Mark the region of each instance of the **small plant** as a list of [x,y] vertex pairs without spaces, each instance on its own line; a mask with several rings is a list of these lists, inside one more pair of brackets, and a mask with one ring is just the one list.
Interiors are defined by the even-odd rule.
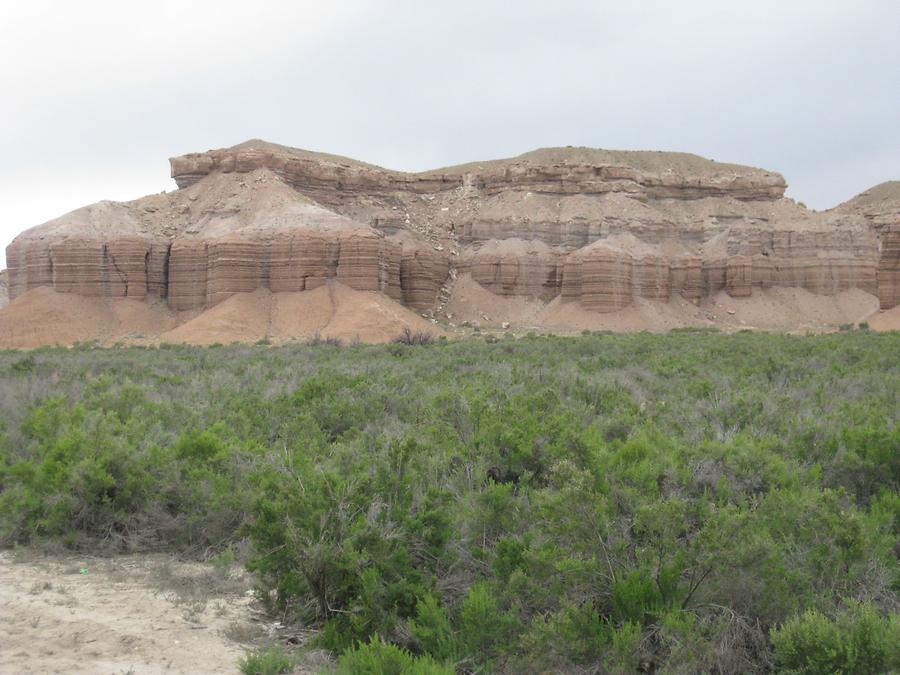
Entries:
[[307,340],[306,344],[310,346],[330,345],[339,347],[342,346],[342,342],[340,338],[332,336],[323,337],[318,330]]
[[278,675],[289,672],[293,666],[291,659],[284,649],[279,646],[274,646],[266,648],[260,648],[246,654],[239,662],[239,668],[243,675]]
[[32,372],[36,365],[36,361],[32,355],[29,355],[13,363],[11,366],[12,371],[19,374],[27,374]]
[[814,609],[790,619],[781,626],[772,630],[771,637],[778,660],[788,673],[871,673],[896,672],[900,662],[896,649],[900,635],[900,617],[883,618],[872,605],[852,603],[834,619],[829,618]]
[[235,555],[231,548],[227,548],[219,553],[211,556],[208,561],[214,568],[227,574],[230,569],[235,565],[236,561]]
[[376,635],[371,638],[368,643],[359,643],[357,647],[344,653],[338,662],[336,675],[453,675],[454,671],[452,666],[440,664],[427,656],[416,657],[401,647],[385,642]]
[[431,343],[435,340],[432,334],[425,331],[414,331],[407,326],[403,330],[399,336],[393,342],[406,345],[426,345]]

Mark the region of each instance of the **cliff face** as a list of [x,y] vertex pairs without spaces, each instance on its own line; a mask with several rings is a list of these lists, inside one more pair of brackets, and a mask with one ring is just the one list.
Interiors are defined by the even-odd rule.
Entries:
[[880,245],[880,254],[876,273],[878,298],[882,309],[888,309],[900,305],[900,181],[888,181],[872,188],[834,209],[835,212],[861,215],[877,234]]
[[357,290],[381,292],[416,309],[431,309],[447,274],[447,261],[419,236],[396,237],[334,213],[291,189],[268,170],[258,170],[247,176],[217,174],[187,189],[122,204],[101,203],[77,211],[20,235],[7,249],[12,298],[36,286],[50,286],[59,292],[101,297],[165,298],[172,310],[183,311],[210,308],[234,294],[264,288],[275,292],[310,291],[332,279]]
[[876,295],[885,309],[900,302],[900,189],[881,186],[831,211],[816,214],[783,197],[785,182],[778,174],[677,153],[617,152],[576,148],[542,149],[513,159],[470,164],[416,174],[401,173],[339,157],[252,141],[235,147],[172,158],[171,169],[179,190],[126,203],[101,202],[22,233],[7,249],[10,298],[40,286],[85,296],[164,300],[173,311],[198,311],[217,305],[233,295],[267,289],[274,293],[311,291],[333,279],[355,290],[379,292],[419,312],[439,314],[453,293],[454,280],[463,273],[498,296],[570,301],[591,312],[614,312],[627,307],[638,298],[665,302],[677,296],[698,304],[723,290],[736,299],[752,296],[757,289],[792,287],[827,296],[855,288]]
[[9,301],[8,288],[8,283],[7,272],[4,268],[4,270],[0,271],[0,310],[7,305]]

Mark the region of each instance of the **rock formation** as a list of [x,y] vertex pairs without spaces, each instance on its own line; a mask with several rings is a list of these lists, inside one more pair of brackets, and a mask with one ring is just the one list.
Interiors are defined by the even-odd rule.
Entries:
[[9,301],[8,290],[8,283],[7,272],[4,268],[4,270],[0,271],[0,310],[7,305]]
[[865,218],[877,235],[880,242],[880,254],[876,274],[877,295],[882,309],[889,309],[900,305],[900,181],[889,181],[874,187],[864,192],[834,209],[835,212],[859,215]]
[[639,299],[663,303],[679,297],[697,305],[723,291],[733,298],[746,298],[766,289],[784,286],[830,296],[855,288],[877,296],[883,309],[900,303],[900,182],[881,185],[830,211],[817,214],[783,196],[786,185],[780,174],[679,153],[606,151],[581,148],[543,149],[511,159],[481,162],[414,174],[398,172],[344,158],[251,141],[236,147],[172,158],[171,171],[179,190],[124,203],[99,202],[22,233],[6,248],[11,300],[38,286],[89,297],[163,301],[174,313],[195,313],[218,305],[234,295],[265,289],[273,293],[303,293],[333,281],[355,290],[380,293],[417,312],[440,318],[458,277],[464,274],[497,296],[577,303],[584,311],[605,313],[623,310]]

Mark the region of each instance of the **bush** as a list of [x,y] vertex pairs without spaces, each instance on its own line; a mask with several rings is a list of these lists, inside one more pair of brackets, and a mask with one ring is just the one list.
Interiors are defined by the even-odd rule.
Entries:
[[407,345],[426,345],[434,342],[434,336],[430,333],[426,331],[415,331],[407,326],[403,330],[399,336],[394,339],[395,343]]
[[497,600],[486,583],[477,583],[471,587],[462,603],[459,620],[460,640],[468,655],[477,663],[486,663],[496,656],[512,637],[519,626],[515,616],[510,612],[501,611]]
[[342,341],[339,337],[331,336],[323,337],[317,329],[313,335],[308,338],[306,342],[307,345],[312,346],[326,345],[340,347],[343,345]]
[[421,650],[440,661],[455,662],[459,656],[459,645],[453,634],[450,619],[446,611],[433,595],[429,594],[418,601],[416,608],[416,618],[409,621],[409,629],[412,636],[416,641]]
[[770,632],[777,660],[787,673],[879,673],[896,672],[900,665],[900,652],[896,649],[900,641],[900,614],[885,618],[871,605],[852,603],[833,620],[815,610],[810,610],[789,620]]
[[[48,544],[90,550],[165,550],[226,566],[247,559],[261,599],[284,621],[297,621],[318,631],[318,645],[363,659],[447,663],[465,672],[725,672],[771,672],[776,641],[786,668],[878,669],[890,621],[850,608],[834,614],[845,598],[869,598],[884,610],[899,606],[896,570],[900,440],[896,401],[900,383],[900,334],[853,331],[808,337],[681,330],[666,334],[537,336],[491,344],[480,339],[419,345],[359,345],[343,350],[302,344],[100,349],[92,346],[0,353],[0,545]],[[833,658],[833,623],[845,641]],[[815,607],[826,622],[799,619]]]
[[406,650],[395,645],[384,642],[380,637],[374,636],[366,643],[360,643],[354,648],[344,653],[337,663],[336,675],[454,675],[453,666],[439,664],[428,656],[415,657]]
[[293,666],[290,656],[280,647],[269,647],[248,652],[239,662],[239,669],[243,675],[279,675],[289,672]]

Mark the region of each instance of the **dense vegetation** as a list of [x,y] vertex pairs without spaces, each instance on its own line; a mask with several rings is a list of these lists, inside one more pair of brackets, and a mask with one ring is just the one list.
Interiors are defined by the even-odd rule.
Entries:
[[203,557],[243,543],[262,598],[285,617],[321,628],[319,642],[339,655],[340,672],[760,672],[879,672],[900,669],[897,564],[900,467],[900,335],[857,331],[809,338],[746,333],[731,336],[685,331],[664,335],[595,335],[344,347],[329,345],[54,349],[0,353],[0,542],[134,550],[163,549]]

